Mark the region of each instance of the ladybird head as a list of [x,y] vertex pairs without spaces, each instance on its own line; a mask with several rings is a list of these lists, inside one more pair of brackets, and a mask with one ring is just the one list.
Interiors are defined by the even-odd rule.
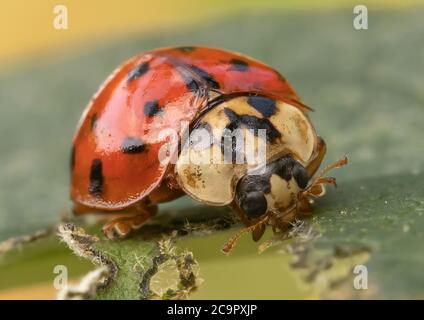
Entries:
[[301,163],[294,159],[292,155],[286,154],[278,159],[266,164],[264,167],[243,176],[239,181],[237,185],[235,199],[235,204],[238,209],[237,211],[247,226],[236,234],[226,243],[222,249],[225,254],[230,252],[241,235],[247,232],[252,232],[252,237],[254,241],[258,241],[262,236],[266,228],[267,223],[275,229],[280,229],[289,222],[294,220],[286,216],[293,212],[292,207],[297,208],[301,193],[306,188],[308,188],[309,176],[307,169],[303,167]]
[[[237,188],[236,203],[240,209],[239,212],[248,226],[237,233],[223,246],[222,251],[225,253],[229,253],[243,233],[252,232],[252,236],[255,241],[259,240],[264,233],[266,225],[269,224],[275,229],[283,229],[287,227],[289,223],[293,222],[299,210],[307,212],[311,210],[309,197],[321,197],[325,192],[324,184],[336,185],[336,178],[324,176],[330,171],[346,165],[349,162],[346,156],[332,163],[326,167],[318,174],[309,179],[309,175],[314,174],[316,170],[316,165],[314,164],[304,168],[289,155],[287,155],[267,165],[266,174],[260,175],[254,178],[246,176],[240,180]],[[262,199],[262,195],[258,195],[251,186],[254,181],[260,182],[259,188],[265,190],[270,190],[271,197],[265,195],[267,208],[265,212],[264,205],[252,204],[251,199]],[[286,180],[291,177],[287,183],[285,188],[275,180],[275,174]],[[264,188],[263,183],[271,175],[268,186]],[[292,196],[287,197],[288,189]],[[289,201],[284,205],[281,200]],[[318,156],[317,158],[319,163],[322,157]],[[325,148],[321,148],[322,153],[325,153]],[[293,183],[297,184],[297,189]],[[253,208],[261,208],[256,210]],[[306,200],[307,204],[303,201]]]
[[289,207],[298,200],[298,195],[307,185],[310,178],[306,168],[290,154],[282,157],[269,163],[264,167],[247,174],[239,180],[236,190],[236,201],[242,213],[249,222],[253,223],[278,210],[279,211]]

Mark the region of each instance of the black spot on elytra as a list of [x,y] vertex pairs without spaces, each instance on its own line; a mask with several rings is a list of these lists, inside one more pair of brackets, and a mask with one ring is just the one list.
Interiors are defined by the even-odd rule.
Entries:
[[205,81],[209,87],[215,89],[219,89],[220,87],[219,83],[215,80],[213,76],[201,68],[194,65],[191,65],[190,68],[192,72],[193,72]]
[[187,65],[183,66],[176,67],[188,89],[192,92],[198,95],[204,95],[208,89],[219,89],[220,87],[219,83],[209,73],[202,69],[196,66],[192,65]]
[[94,196],[101,196],[103,191],[103,180],[102,163],[100,159],[94,159],[92,162],[90,170],[89,181],[89,193]]
[[92,131],[95,127],[97,120],[97,114],[93,114],[90,120],[90,128]]
[[189,53],[193,52],[196,48],[192,46],[182,46],[184,47],[179,47],[176,49],[185,53]]
[[258,96],[249,96],[247,100],[248,104],[250,105],[254,108],[259,112],[265,117],[269,117],[275,114],[276,112],[276,104],[274,100],[266,97]]
[[72,146],[70,158],[70,165],[71,171],[73,170],[75,166],[75,162],[76,150],[75,146]]
[[249,68],[249,66],[247,62],[239,59],[232,59],[230,62],[231,66],[232,64],[232,69],[238,71],[242,72],[246,72]]
[[162,110],[159,106],[159,104],[157,100],[152,100],[154,101],[149,101],[145,103],[144,108],[144,114],[149,117],[152,117],[156,115],[161,112],[162,112]]
[[192,92],[197,94],[201,91],[200,88],[198,81],[193,78],[190,78],[186,81],[185,81],[187,88]]
[[130,81],[131,81],[142,76],[143,75],[148,72],[149,68],[149,64],[146,62],[144,62],[135,67],[135,68],[128,73],[127,80]]
[[123,141],[121,148],[122,152],[128,154],[135,154],[140,153],[144,151],[146,146],[145,145],[142,140],[138,138],[128,137]]
[[207,85],[204,82],[204,80],[195,74],[189,69],[186,67],[178,67],[177,69],[185,84],[188,89],[189,90],[195,94],[201,96],[205,94]]

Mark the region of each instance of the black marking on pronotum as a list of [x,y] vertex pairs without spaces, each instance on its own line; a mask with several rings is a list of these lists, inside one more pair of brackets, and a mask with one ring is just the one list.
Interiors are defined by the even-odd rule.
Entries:
[[162,112],[162,110],[159,106],[159,104],[157,100],[152,100],[154,101],[149,101],[144,104],[144,114],[149,117],[152,117],[161,112]]
[[227,129],[232,130],[243,127],[245,128],[254,130],[254,133],[257,137],[258,129],[262,129],[266,130],[266,135],[267,141],[272,141],[276,139],[281,137],[281,134],[268,119],[264,118],[259,118],[255,116],[251,115],[239,115],[230,108],[224,108],[224,112],[230,121],[231,122],[227,125]]
[[93,114],[91,117],[90,122],[90,127],[92,131],[95,127],[97,120],[97,114]]
[[[247,97],[252,96],[252,93],[247,91],[241,92],[235,92],[227,94],[220,94],[216,97],[211,99],[207,104],[206,107],[201,110],[197,116],[192,122],[193,126],[201,120],[205,114],[206,114],[217,106],[226,101],[239,97]],[[257,93],[253,94],[256,96],[264,96]]]
[[94,196],[101,196],[103,191],[103,180],[102,163],[100,159],[94,159],[92,162],[90,170],[89,181],[89,193]]
[[276,169],[274,170],[276,174],[280,176],[283,180],[289,181],[292,177],[292,170],[295,160],[289,155],[288,155],[279,159],[275,164]]
[[304,189],[307,185],[309,180],[309,176],[306,169],[298,162],[296,161],[294,165],[293,164],[292,174],[296,181],[296,182],[301,189]]
[[185,53],[189,53],[193,52],[196,48],[192,46],[181,46],[183,47],[178,47],[177,49]]
[[[239,141],[242,141],[242,137],[238,137],[237,134],[241,134],[241,132],[235,130],[244,128],[253,130],[254,135],[258,137],[259,129],[265,130],[267,141],[273,141],[277,138],[281,137],[280,133],[267,118],[260,118],[250,115],[239,115],[229,108],[224,108],[224,112],[230,121],[230,123],[226,126],[221,139],[221,149],[223,154],[228,157],[231,154],[231,162],[234,163],[238,161],[236,160],[242,161],[244,145]],[[231,145],[228,144],[228,137],[231,137]],[[226,159],[228,162],[230,159]]]
[[249,96],[247,100],[248,104],[252,106],[254,108],[259,112],[265,117],[269,117],[275,114],[276,112],[276,104],[274,100],[267,97],[259,96]]
[[130,81],[131,81],[142,76],[143,75],[149,70],[149,64],[146,62],[144,62],[135,67],[135,68],[128,73],[127,80]]
[[121,148],[122,152],[128,154],[135,154],[140,153],[144,151],[146,146],[145,145],[142,140],[138,138],[128,137],[123,141]]
[[309,177],[306,169],[297,161],[293,159],[291,155],[288,155],[283,157],[276,161],[277,169],[273,171],[280,176],[283,180],[289,181],[293,176],[298,186],[302,189],[306,187],[309,180]]
[[231,66],[232,64],[232,69],[238,71],[242,72],[246,72],[249,68],[249,66],[247,62],[239,59],[232,59],[230,62]]

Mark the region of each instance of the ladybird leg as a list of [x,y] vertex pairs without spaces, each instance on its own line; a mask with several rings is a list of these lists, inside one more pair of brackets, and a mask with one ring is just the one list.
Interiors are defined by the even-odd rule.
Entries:
[[266,228],[266,225],[264,224],[260,224],[252,230],[252,240],[256,242],[260,240],[264,233]]
[[140,228],[144,225],[146,221],[155,215],[157,211],[157,206],[155,205],[153,206],[144,206],[136,207],[133,214],[129,215],[124,215],[113,219],[108,222],[104,225],[102,230],[106,237],[110,239],[123,238],[127,237],[132,231]]
[[239,231],[224,244],[222,248],[222,253],[228,254],[234,247],[236,243],[244,233],[252,232],[252,237],[254,241],[258,241],[262,236],[265,230],[270,217],[270,215],[267,215],[263,218],[258,221],[254,222],[249,221],[237,205],[233,202],[232,207],[233,211],[240,217],[242,221],[246,226]]
[[[232,205],[232,209],[235,214],[236,212],[236,214],[247,227],[251,226],[256,224],[253,222],[248,220],[246,216],[242,211],[237,204],[233,202]],[[260,240],[264,233],[266,228],[266,224],[258,224],[252,231],[252,240],[256,242]]]
[[324,196],[326,192],[325,184],[330,184],[334,186],[337,186],[336,181],[336,179],[332,177],[324,177],[326,178],[321,178],[319,179],[312,185],[308,189],[306,193],[304,192],[301,199],[302,200],[306,198],[304,197],[308,198],[308,196],[311,196],[317,198]]
[[283,231],[287,230],[292,224],[298,216],[299,211],[300,213],[299,207],[299,203],[296,203],[291,206],[287,208],[276,209],[274,212],[272,227],[273,225],[273,231],[277,233],[278,230]]
[[325,174],[332,170],[343,166],[348,163],[347,157],[344,157],[329,165],[322,170],[319,175],[312,180],[309,186],[305,189],[303,191],[300,195],[299,201],[305,203],[308,201],[310,196],[315,197],[322,197],[325,193],[325,184],[330,184],[334,186],[337,186],[335,177],[325,177]]

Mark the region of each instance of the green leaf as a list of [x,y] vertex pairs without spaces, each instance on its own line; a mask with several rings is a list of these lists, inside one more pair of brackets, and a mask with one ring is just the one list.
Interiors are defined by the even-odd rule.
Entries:
[[[424,175],[398,175],[352,181],[341,186],[320,202],[316,214],[310,221],[311,229],[318,233],[305,242],[303,238],[295,239],[291,246],[297,259],[294,268],[302,272],[304,281],[312,283],[324,280],[319,278],[320,274],[349,259],[345,272],[336,278],[327,277],[325,287],[321,287],[320,295],[334,297],[403,298],[422,298],[424,294],[424,282],[422,275],[424,264],[423,250],[424,230],[424,190],[422,183]],[[353,281],[358,275],[353,273],[355,265],[366,265],[368,272],[368,290],[354,290]]]

